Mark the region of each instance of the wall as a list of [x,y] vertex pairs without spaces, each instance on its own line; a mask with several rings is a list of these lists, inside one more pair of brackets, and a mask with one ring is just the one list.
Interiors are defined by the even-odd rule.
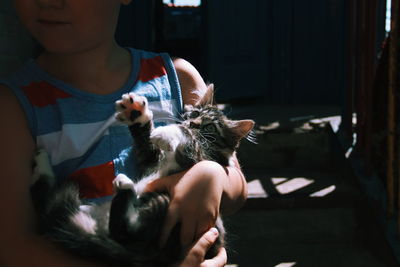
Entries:
[[154,21],[154,9],[155,4],[154,0],[134,0],[127,6],[122,6],[121,8],[118,25],[116,31],[116,40],[120,45],[125,46],[132,47],[140,49],[149,50],[154,50],[154,32],[155,28]]
[[222,99],[233,99],[254,98],[265,103],[274,104],[327,104],[340,105],[343,100],[345,80],[345,19],[345,0],[250,0],[245,2],[236,0],[221,0],[217,1],[207,0],[208,22],[207,32],[208,40],[208,77],[220,87],[218,96]]
[[[346,27],[346,0],[250,0],[246,1],[232,0],[202,0],[203,18],[206,22],[198,44],[201,63],[192,61],[207,81],[216,83],[218,101],[244,101],[253,100],[269,104],[330,105],[340,106],[344,103],[345,81],[345,67],[346,49],[345,45]],[[134,0],[131,5],[123,9],[117,34],[117,40],[124,45],[153,50],[166,51],[190,60],[191,56],[174,53],[176,49],[182,50],[179,44],[173,44],[169,47],[161,44],[160,33],[158,22],[162,21],[159,17],[163,14],[156,9],[162,7],[162,0]],[[192,44],[182,44],[187,47]]]

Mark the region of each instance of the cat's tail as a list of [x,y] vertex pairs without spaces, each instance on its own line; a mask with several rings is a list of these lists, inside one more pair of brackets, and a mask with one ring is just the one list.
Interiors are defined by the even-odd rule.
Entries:
[[[134,255],[119,243],[111,239],[105,234],[98,233],[92,234],[84,232],[75,225],[74,224],[70,224],[62,228],[52,229],[52,231],[47,233],[49,239],[62,245],[65,249],[82,258],[96,261],[107,266],[140,266],[140,259],[135,259]],[[136,262],[139,264],[132,264]]]
[[39,231],[50,240],[61,245],[65,249],[80,257],[98,261],[109,266],[146,266],[140,264],[141,260],[116,241],[111,239],[108,235],[107,229],[103,229],[97,225],[97,221],[91,217],[88,213],[81,210],[82,203],[79,197],[79,190],[77,185],[72,183],[63,183],[55,186],[47,200],[40,217]]

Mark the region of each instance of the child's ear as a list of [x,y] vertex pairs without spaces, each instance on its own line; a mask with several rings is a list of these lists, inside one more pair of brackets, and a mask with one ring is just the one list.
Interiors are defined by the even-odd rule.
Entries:
[[214,104],[214,83],[213,85],[212,83],[208,85],[206,90],[205,92],[201,94],[201,96],[196,103],[195,106],[204,106],[210,104]]

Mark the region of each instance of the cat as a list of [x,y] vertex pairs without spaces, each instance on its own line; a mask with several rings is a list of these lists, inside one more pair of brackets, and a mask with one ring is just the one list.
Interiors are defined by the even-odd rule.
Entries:
[[[152,112],[149,108],[147,98],[133,93],[124,94],[120,100],[116,102],[116,119],[127,125],[133,138],[139,170],[138,177],[132,180],[123,174],[118,174],[113,182],[115,193],[111,201],[101,204],[84,205],[79,198],[79,188],[71,182],[56,182],[46,155],[41,149],[36,156],[35,181],[31,187],[31,193],[34,206],[39,216],[39,232],[81,257],[93,259],[110,266],[131,266],[136,267],[167,266],[182,259],[182,250],[179,239],[179,223],[174,227],[163,249],[157,245],[170,200],[167,193],[142,192],[148,182],[189,168],[199,161],[206,160],[216,161],[224,166],[233,165],[232,157],[241,139],[249,136],[254,125],[253,120],[230,121],[213,102],[213,88],[211,84],[195,105],[186,105],[181,123],[167,125],[154,128]],[[219,247],[223,246],[225,233],[221,218],[217,218],[216,226],[220,233],[219,238],[206,257],[215,257]]]

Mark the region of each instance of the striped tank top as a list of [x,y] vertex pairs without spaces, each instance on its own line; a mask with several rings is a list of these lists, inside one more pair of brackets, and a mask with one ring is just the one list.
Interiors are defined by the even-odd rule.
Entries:
[[163,53],[159,54],[135,49],[129,49],[132,57],[132,69],[129,79],[124,86],[114,93],[107,95],[99,95],[81,91],[51,76],[38,66],[34,60],[30,60],[22,69],[8,78],[0,81],[11,89],[15,93],[27,116],[31,133],[36,142],[37,147],[45,149],[49,155],[51,164],[57,179],[73,179],[79,186],[82,199],[96,202],[108,199],[113,195],[112,179],[121,172],[134,179],[136,171],[133,142],[127,126],[121,124],[114,118],[115,102],[125,93],[132,92],[147,97],[150,109],[154,112],[155,127],[168,123],[172,117],[176,117],[182,110],[182,99],[178,79],[170,57]]

